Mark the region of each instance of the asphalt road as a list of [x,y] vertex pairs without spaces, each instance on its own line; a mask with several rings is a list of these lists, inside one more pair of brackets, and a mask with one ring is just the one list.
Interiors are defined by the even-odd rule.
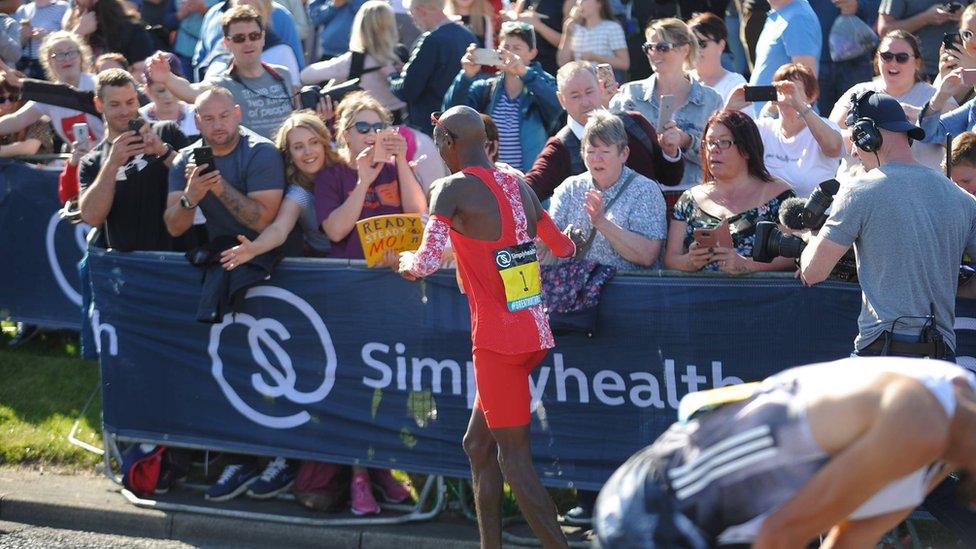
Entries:
[[198,546],[174,541],[113,535],[43,527],[7,522],[0,522],[0,549],[68,548],[75,549],[123,549],[184,549]]

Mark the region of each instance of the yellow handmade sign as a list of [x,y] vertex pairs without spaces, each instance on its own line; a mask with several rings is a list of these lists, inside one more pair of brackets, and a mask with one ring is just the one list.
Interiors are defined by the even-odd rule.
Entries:
[[391,250],[395,253],[417,250],[420,246],[424,228],[419,214],[393,214],[372,217],[358,221],[356,226],[368,268],[382,261],[384,254]]

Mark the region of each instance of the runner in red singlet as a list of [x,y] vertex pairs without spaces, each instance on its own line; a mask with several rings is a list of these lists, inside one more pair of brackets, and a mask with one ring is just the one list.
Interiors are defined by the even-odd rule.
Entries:
[[431,195],[431,213],[419,251],[400,255],[399,273],[411,280],[431,274],[440,267],[442,251],[450,238],[464,292],[468,295],[471,312],[473,355],[477,394],[463,445],[470,461],[482,547],[501,547],[501,505],[503,478],[509,482],[524,516],[544,547],[566,547],[566,540],[556,521],[555,508],[532,466],[530,443],[530,407],[529,374],[555,344],[543,306],[535,239],[537,234],[558,257],[574,256],[575,244],[557,228],[532,191],[517,176],[497,170],[485,154],[485,127],[477,111],[467,107],[456,107],[435,118],[434,142],[453,175],[433,183]]

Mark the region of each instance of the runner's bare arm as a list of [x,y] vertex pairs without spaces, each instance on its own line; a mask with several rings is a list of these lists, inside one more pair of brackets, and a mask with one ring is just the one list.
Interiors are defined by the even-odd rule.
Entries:
[[944,450],[948,434],[948,420],[942,407],[927,390],[915,383],[907,381],[890,386],[882,396],[878,418],[860,437],[838,453],[780,508],[765,519],[753,546],[757,549],[790,548],[803,546],[817,535],[840,523],[888,483],[937,460]]
[[523,190],[523,198],[529,196],[532,202],[532,208],[536,213],[536,233],[556,257],[565,258],[574,256],[576,252],[576,246],[572,239],[562,232],[542,206],[535,192],[523,182],[521,182]]
[[453,217],[456,211],[456,205],[455,201],[456,187],[452,187],[450,179],[442,179],[432,184],[430,216],[426,225],[420,248],[415,252],[404,252],[400,254],[398,273],[411,280],[428,276],[440,268],[444,249],[449,240],[449,233],[453,223]]
[[867,519],[848,521],[844,521],[832,528],[824,542],[820,545],[820,549],[837,549],[874,547],[876,543],[882,536],[900,523],[911,513],[911,509],[896,511]]

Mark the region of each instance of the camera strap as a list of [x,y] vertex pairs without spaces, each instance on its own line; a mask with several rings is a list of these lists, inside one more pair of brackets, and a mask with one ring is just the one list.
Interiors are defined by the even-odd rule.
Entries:
[[[635,178],[637,174],[635,171],[632,171],[622,183],[618,193],[607,202],[604,207],[604,214],[610,211],[610,210],[617,200],[619,198],[625,193],[630,184]],[[595,239],[597,231],[595,228],[591,227],[586,239],[577,251],[576,257],[581,257],[587,253]]]

